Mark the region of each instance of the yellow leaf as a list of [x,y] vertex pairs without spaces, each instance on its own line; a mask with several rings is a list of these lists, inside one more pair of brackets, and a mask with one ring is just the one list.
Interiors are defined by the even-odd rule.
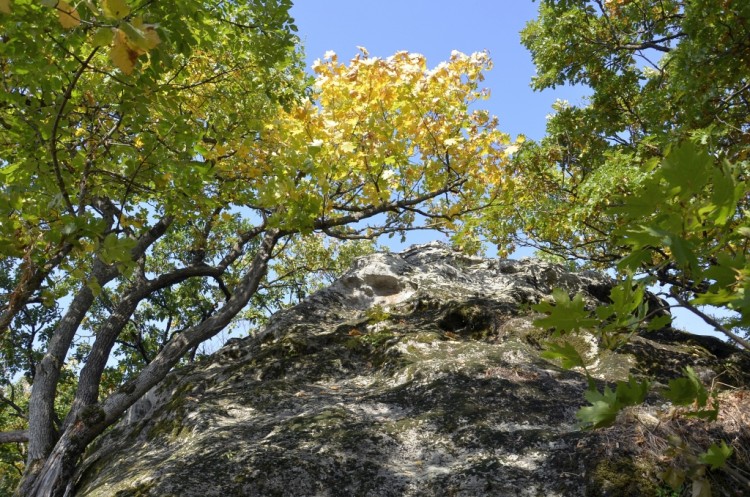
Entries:
[[10,0],[0,0],[0,12],[6,14],[10,14],[11,12],[10,4]]
[[129,47],[125,33],[118,29],[115,35],[113,44],[109,56],[113,63],[126,75],[130,75],[133,71],[138,54]]
[[506,156],[509,156],[513,154],[518,151],[519,147],[518,145],[513,145],[506,147],[504,150]]
[[124,0],[102,0],[102,9],[106,17],[113,19],[122,19],[126,17],[130,12],[130,8]]
[[62,27],[66,29],[71,29],[80,25],[81,23],[80,17],[76,9],[63,0],[60,0],[57,4],[56,8],[58,9],[59,21]]
[[356,146],[354,143],[350,142],[346,141],[348,142],[343,142],[340,146],[340,150],[345,153],[350,153],[356,150]]
[[144,28],[144,35],[148,43],[148,48],[151,49],[157,46],[161,41],[159,36],[155,28],[151,25],[145,25]]

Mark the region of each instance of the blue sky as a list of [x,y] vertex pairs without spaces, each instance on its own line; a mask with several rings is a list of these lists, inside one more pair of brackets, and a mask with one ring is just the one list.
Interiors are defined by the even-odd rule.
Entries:
[[[494,62],[494,68],[486,76],[484,86],[491,91],[491,98],[481,105],[498,117],[500,129],[514,137],[520,133],[537,140],[544,136],[547,115],[551,112],[551,106],[556,99],[563,99],[575,104],[585,103],[586,88],[567,86],[535,93],[529,86],[535,72],[530,53],[520,43],[520,32],[528,21],[536,17],[538,4],[529,0],[382,0],[378,1],[336,0],[298,0],[292,10],[306,54],[308,66],[330,49],[336,52],[341,60],[347,60],[358,53],[358,46],[366,47],[371,56],[387,57],[400,50],[425,54],[431,67],[449,58],[452,49],[467,53],[488,50]],[[687,313],[677,310],[676,326],[702,333],[714,334],[706,325]],[[410,233],[404,244],[395,240],[385,241],[392,250],[400,250],[414,243],[422,243],[439,237],[437,232]],[[530,250],[521,250],[514,257],[531,255]]]

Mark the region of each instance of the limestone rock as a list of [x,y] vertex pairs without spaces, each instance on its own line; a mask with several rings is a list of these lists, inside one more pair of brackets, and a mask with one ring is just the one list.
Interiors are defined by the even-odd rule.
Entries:
[[[583,375],[539,358],[540,332],[530,322],[535,318],[529,306],[549,296],[555,286],[582,293],[590,306],[607,297],[611,281],[597,272],[571,273],[556,265],[534,260],[511,261],[469,257],[434,242],[396,254],[376,254],[362,259],[335,284],[271,319],[268,325],[250,338],[234,340],[202,363],[176,371],[132,408],[127,417],[90,451],[78,476],[77,496],[146,496],[554,496],[657,495],[661,486],[646,437],[666,441],[665,401],[653,394],[647,406],[628,411],[614,427],[596,431],[580,430],[575,415],[587,384]],[[635,338],[625,350],[603,356],[592,370],[600,380],[610,382],[638,373],[665,384],[687,364],[726,384],[747,385],[750,363],[729,344],[668,329]],[[750,447],[740,419],[739,428],[729,422],[715,426],[718,438]],[[749,412],[748,398],[733,398],[740,416]],[[724,475],[711,476],[731,496],[733,492]],[[581,346],[593,353],[597,343],[584,337]],[[706,430],[696,421],[692,430]]]

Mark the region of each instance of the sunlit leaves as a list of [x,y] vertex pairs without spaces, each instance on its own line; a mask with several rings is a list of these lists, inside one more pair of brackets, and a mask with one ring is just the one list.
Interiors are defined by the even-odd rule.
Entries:
[[114,19],[118,20],[127,17],[130,12],[130,8],[125,0],[102,0],[101,4],[102,10],[104,14],[107,18]]
[[69,4],[63,0],[58,0],[56,7],[58,11],[59,21],[63,28],[70,29],[77,27],[81,24],[81,19],[77,10]]
[[[316,74],[313,97],[318,104],[306,101],[285,110],[277,123],[267,123],[259,133],[261,142],[244,146],[230,143],[229,148],[259,159],[238,166],[253,178],[258,163],[268,170],[261,180],[274,186],[263,190],[260,199],[264,204],[285,201],[287,222],[303,220],[307,211],[309,222],[319,205],[324,216],[333,216],[369,205],[384,205],[390,202],[409,202],[424,195],[436,197],[425,199],[426,210],[434,214],[435,227],[458,228],[458,214],[488,202],[507,174],[504,169],[507,162],[500,146],[509,139],[496,128],[497,121],[484,111],[469,110],[469,104],[485,97],[479,85],[490,63],[486,54],[463,55],[455,51],[449,60],[430,70],[423,55],[400,52],[389,58],[371,57],[363,50],[346,65],[332,52],[312,66]],[[411,222],[408,215],[392,222],[407,227]],[[261,149],[267,142],[276,144],[273,148]],[[220,152],[218,144],[207,156]]]

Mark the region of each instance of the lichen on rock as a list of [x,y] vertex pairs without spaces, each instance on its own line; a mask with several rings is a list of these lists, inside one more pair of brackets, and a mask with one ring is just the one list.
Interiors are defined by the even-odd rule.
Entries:
[[[253,336],[229,344],[203,363],[176,371],[132,408],[129,415],[90,451],[78,476],[78,496],[435,496],[549,496],[658,495],[657,464],[639,444],[645,418],[657,416],[665,401],[655,398],[610,430],[584,431],[577,425],[575,413],[584,402],[585,376],[539,358],[540,332],[533,325],[531,305],[547,297],[555,286],[583,295],[590,306],[602,301],[612,283],[606,276],[591,272],[573,274],[554,264],[528,259],[519,261],[470,258],[439,243],[417,246],[398,254],[375,254],[362,259],[330,287],[279,314]],[[666,382],[688,364],[744,388],[750,368],[731,346],[705,337],[696,338],[669,329],[635,338],[625,349],[603,357],[595,373],[602,382],[619,380],[631,373]],[[723,433],[745,443],[747,434]]]

